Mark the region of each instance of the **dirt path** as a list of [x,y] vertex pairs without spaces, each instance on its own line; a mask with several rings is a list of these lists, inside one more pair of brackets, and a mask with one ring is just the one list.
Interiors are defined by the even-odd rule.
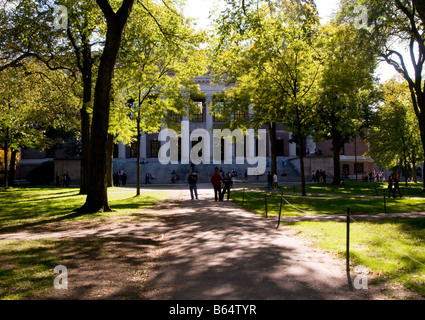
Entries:
[[351,290],[343,261],[312,247],[302,239],[296,236],[287,227],[276,230],[274,221],[266,220],[245,211],[230,202],[214,202],[210,190],[200,190],[200,201],[191,201],[187,193],[182,195],[183,199],[180,205],[172,210],[169,229],[166,233],[166,245],[164,251],[160,256],[156,270],[149,278],[147,299],[162,299],[260,299],[383,299],[384,297],[372,290]]

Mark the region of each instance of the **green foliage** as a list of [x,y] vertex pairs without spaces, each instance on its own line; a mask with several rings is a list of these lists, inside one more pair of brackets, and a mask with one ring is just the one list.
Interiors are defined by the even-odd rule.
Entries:
[[[146,1],[143,5],[134,7],[125,30],[119,57],[120,65],[116,68],[114,81],[115,91],[110,131],[126,144],[132,141],[136,135],[136,123],[139,122],[141,131],[150,132],[158,131],[170,112],[186,115],[186,108],[191,102],[190,98],[197,89],[191,80],[196,76],[206,73],[206,59],[204,50],[198,48],[206,40],[206,36],[201,32],[195,32],[190,21],[182,16],[182,9],[176,4],[169,2],[167,6],[153,1]],[[129,99],[135,104],[129,108],[128,103]]]
[[315,135],[317,140],[333,139],[335,145],[341,147],[360,133],[363,128],[367,127],[368,117],[376,99],[374,95],[375,87],[373,73],[376,67],[376,53],[373,46],[362,39],[361,34],[355,29],[344,24],[336,25],[334,21],[322,27],[324,39],[321,51],[323,70],[320,75],[318,95],[320,100],[318,108],[318,116],[315,123]]
[[370,147],[369,153],[380,167],[388,169],[393,168],[400,159],[413,163],[415,166],[423,160],[423,149],[421,143],[419,126],[412,107],[410,92],[406,84],[395,79],[391,79],[382,85],[383,97],[382,104],[376,109],[375,118],[369,131],[368,140]]

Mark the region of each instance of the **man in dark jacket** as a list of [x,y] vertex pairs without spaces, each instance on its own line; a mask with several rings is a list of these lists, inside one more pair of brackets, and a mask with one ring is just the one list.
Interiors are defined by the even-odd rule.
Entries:
[[191,199],[194,200],[194,195],[198,201],[197,185],[198,177],[198,176],[196,172],[193,172],[195,171],[191,169],[187,181],[187,185],[189,185],[191,195]]
[[211,178],[211,182],[213,186],[214,190],[215,200],[217,202],[221,195],[221,184],[222,178],[219,172],[218,168],[216,168],[215,172],[212,176]]

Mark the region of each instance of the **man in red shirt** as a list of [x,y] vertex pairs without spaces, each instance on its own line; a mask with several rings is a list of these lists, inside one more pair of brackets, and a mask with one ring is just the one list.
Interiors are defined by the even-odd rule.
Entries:
[[211,182],[214,188],[215,202],[216,200],[217,202],[221,195],[221,184],[222,178],[220,174],[218,169],[216,169],[214,174],[213,174],[211,178]]

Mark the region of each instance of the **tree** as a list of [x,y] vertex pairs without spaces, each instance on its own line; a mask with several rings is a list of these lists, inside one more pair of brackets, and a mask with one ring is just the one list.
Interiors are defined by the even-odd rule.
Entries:
[[369,153],[379,166],[386,169],[390,169],[396,166],[398,161],[400,164],[400,169],[403,165],[406,179],[406,185],[408,180],[407,169],[409,163],[411,163],[413,168],[413,174],[416,178],[416,172],[417,164],[424,159],[421,145],[419,128],[411,104],[410,92],[406,84],[399,79],[391,79],[382,85],[383,96],[382,103],[377,109],[375,113],[375,118],[369,131],[367,140],[370,145],[370,149]]
[[316,140],[331,140],[332,144],[334,173],[333,178],[333,184],[339,185],[341,180],[340,154],[344,145],[357,137],[366,126],[373,101],[374,81],[373,75],[376,65],[376,53],[373,46],[362,36],[362,32],[343,24],[337,25],[332,22],[322,27],[325,40],[322,50],[323,66],[323,71],[320,76],[319,91],[320,102],[318,106],[317,115],[314,124]]
[[[309,131],[309,124],[314,115],[314,110],[317,103],[315,92],[318,78],[321,68],[320,56],[317,49],[317,44],[321,42],[318,33],[319,20],[317,10],[313,1],[296,0],[298,1],[280,1],[278,7],[267,1],[240,5],[229,0],[230,7],[217,19],[219,40],[216,52],[224,52],[224,57],[229,58],[222,68],[221,74],[231,81],[235,81],[237,92],[245,87],[242,82],[250,82],[256,85],[252,91],[251,100],[255,117],[268,115],[263,120],[270,123],[269,132],[272,140],[275,123],[284,123],[297,139],[300,161],[302,188],[302,195],[306,195],[303,142]],[[237,49],[232,48],[236,42]]]
[[206,73],[206,60],[204,51],[198,48],[207,39],[202,32],[194,33],[189,21],[180,15],[181,8],[151,3],[148,13],[143,6],[135,7],[123,37],[122,47],[119,56],[119,65],[115,71],[115,90],[118,104],[126,109],[123,113],[128,112],[127,101],[131,110],[132,130],[123,133],[123,124],[129,119],[123,119],[123,114],[119,118],[119,127],[111,126],[110,131],[120,140],[127,144],[133,141],[136,136],[137,160],[137,195],[140,195],[140,154],[141,132],[157,132],[163,125],[169,111],[180,114],[186,111],[186,106],[190,104],[190,92],[197,89],[191,79],[198,75]]
[[[104,33],[104,25],[100,19],[102,14],[95,2],[84,2],[73,0],[62,1],[48,0],[29,1],[25,0],[16,0],[11,4],[3,6],[0,10],[0,18],[5,23],[1,24],[0,39],[2,49],[0,56],[0,70],[22,66],[29,57],[45,64],[47,68],[45,74],[55,70],[65,70],[77,79],[81,85],[81,90],[76,90],[78,95],[82,96],[82,101],[80,113],[81,119],[81,156],[80,193],[85,195],[88,182],[88,151],[90,147],[90,116],[92,105],[92,90],[96,64],[99,55],[95,49],[100,45],[99,41]],[[65,14],[68,23],[60,28],[55,28],[55,15],[54,10],[60,5],[67,9]]]
[[123,0],[121,5],[115,12],[108,0],[96,0],[97,3],[101,9],[106,21],[107,28],[105,42],[102,54],[100,60],[98,73],[94,93],[93,116],[91,127],[91,139],[89,161],[89,183],[86,202],[78,211],[83,212],[106,212],[111,210],[108,204],[106,177],[107,148],[112,80],[116,62],[121,43],[122,34],[133,6],[135,0]]
[[[27,62],[18,68],[12,68],[6,71],[0,72],[0,141],[3,151],[5,168],[9,165],[9,173],[6,169],[6,186],[14,184],[14,172],[16,156],[21,148],[43,149],[58,142],[48,134],[54,130],[65,132],[73,131],[78,121],[75,112],[76,101],[70,85],[69,77],[61,71],[49,74],[50,78],[46,76],[46,65],[31,61]],[[11,153],[10,164],[8,158],[9,149]]]
[[[423,72],[425,60],[425,43],[424,30],[425,32],[424,8],[423,1],[417,0],[394,0],[390,1],[376,0],[363,1],[368,13],[369,40],[374,42],[377,47],[380,51],[380,57],[387,63],[393,67],[409,86],[413,109],[419,124],[422,144],[422,148],[425,149],[425,83],[423,80]],[[354,9],[357,5],[357,1],[349,0],[344,0],[341,4],[341,13],[339,17],[342,20],[351,20],[355,18]],[[408,50],[405,55],[403,50]],[[425,190],[425,180],[424,182],[424,192]]]

